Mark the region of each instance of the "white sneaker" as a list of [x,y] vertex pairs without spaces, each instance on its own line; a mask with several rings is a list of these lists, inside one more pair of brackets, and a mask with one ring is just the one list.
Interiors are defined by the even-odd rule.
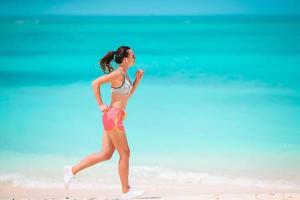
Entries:
[[64,181],[65,189],[67,190],[69,189],[69,185],[71,180],[74,176],[74,174],[72,172],[72,166],[64,166]]
[[121,200],[125,200],[137,197],[143,194],[145,192],[142,190],[137,190],[134,188],[130,187],[128,192],[124,193],[122,193],[121,198]]

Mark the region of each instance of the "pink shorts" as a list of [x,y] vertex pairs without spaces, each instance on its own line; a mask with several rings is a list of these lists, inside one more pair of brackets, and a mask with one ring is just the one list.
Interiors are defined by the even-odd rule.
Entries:
[[108,111],[103,113],[102,119],[103,125],[104,130],[106,131],[110,131],[114,129],[118,129],[122,131],[125,131],[124,124],[123,126],[123,121],[125,118],[126,117],[126,113],[123,109],[115,107],[110,105]]

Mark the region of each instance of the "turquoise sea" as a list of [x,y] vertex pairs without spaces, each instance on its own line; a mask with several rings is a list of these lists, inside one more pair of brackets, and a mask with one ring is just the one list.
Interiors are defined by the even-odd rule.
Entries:
[[[119,45],[128,45],[134,50],[137,64],[128,70],[132,81],[135,77],[135,71],[140,67],[145,73],[136,92],[129,101],[127,108],[127,117],[124,122],[131,151],[131,177],[155,177],[160,181],[175,181],[202,184],[210,183],[243,184],[256,187],[271,186],[299,188],[300,182],[300,16],[221,16],[150,16],[146,17],[98,16],[28,16],[0,17],[0,184],[51,186],[55,183],[60,184],[60,174],[64,164],[74,164],[90,153],[100,151],[102,139],[102,115],[97,106],[91,85],[92,80],[103,74],[97,64],[98,60],[110,50],[116,50]],[[98,165],[95,169],[100,172],[108,166],[117,166],[118,155],[116,151],[112,160]],[[101,92],[106,105],[110,100],[110,85],[102,85]],[[117,170],[111,172],[117,183]],[[56,180],[49,180],[50,174],[55,174]],[[99,174],[98,181],[103,177]]]

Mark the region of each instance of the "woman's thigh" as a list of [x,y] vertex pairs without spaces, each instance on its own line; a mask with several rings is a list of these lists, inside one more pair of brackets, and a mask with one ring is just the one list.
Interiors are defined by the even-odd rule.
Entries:
[[122,155],[127,156],[125,155],[129,156],[130,151],[128,143],[127,138],[125,131],[120,131],[122,130],[115,129],[115,130],[108,132],[108,134],[112,142],[112,143],[122,157]]
[[103,132],[102,145],[102,152],[106,153],[107,154],[113,154],[113,153],[115,149],[115,148],[110,137],[109,138],[108,132],[104,130]]

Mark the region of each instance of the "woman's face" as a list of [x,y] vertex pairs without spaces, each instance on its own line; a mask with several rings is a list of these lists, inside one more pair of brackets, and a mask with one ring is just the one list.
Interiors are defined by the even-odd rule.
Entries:
[[129,67],[133,65],[134,65],[135,61],[135,55],[133,51],[131,50],[133,49],[129,49],[128,51],[129,53],[128,57],[126,57],[125,56],[124,61]]

